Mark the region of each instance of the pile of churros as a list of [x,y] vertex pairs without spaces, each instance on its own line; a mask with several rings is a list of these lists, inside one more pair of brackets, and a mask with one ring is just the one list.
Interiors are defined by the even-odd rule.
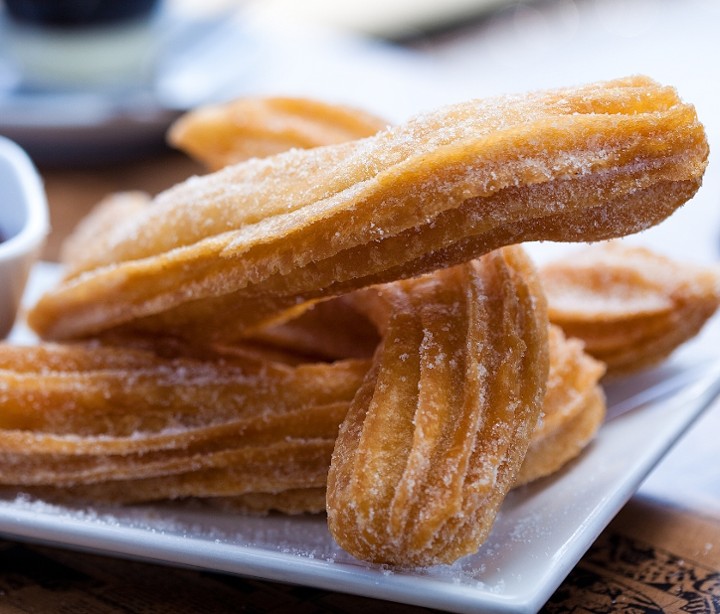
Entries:
[[[712,268],[681,264],[613,240],[661,222],[697,192],[707,163],[708,145],[693,107],[681,101],[674,89],[640,76],[573,88],[467,102],[427,113],[395,127],[361,110],[290,97],[243,100],[189,112],[170,129],[169,142],[206,164],[212,173],[189,179],[154,198],[138,192],[110,195],[80,224],[63,248],[64,277],[31,308],[26,319],[42,340],[36,346],[0,346],[0,482],[41,497],[127,504],[165,499],[201,498],[240,512],[326,513],[330,532],[341,547],[360,559],[380,563],[419,566],[447,563],[479,550],[509,490],[555,473],[583,452],[606,415],[602,381],[654,365],[699,331],[720,305],[720,275]],[[538,240],[599,243],[571,259],[536,268],[520,244]]]

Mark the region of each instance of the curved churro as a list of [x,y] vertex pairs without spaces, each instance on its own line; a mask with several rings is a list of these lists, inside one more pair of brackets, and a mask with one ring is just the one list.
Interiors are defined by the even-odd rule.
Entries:
[[292,367],[237,355],[198,359],[188,357],[164,358],[146,351],[112,347],[50,346],[33,347],[0,346],[0,373],[3,411],[0,420],[0,459],[3,469],[0,478],[3,484],[77,487],[82,484],[88,493],[117,490],[124,501],[196,496],[227,496],[324,486],[328,462],[338,426],[369,365],[364,361],[344,361],[331,364],[308,364]]
[[339,432],[328,475],[327,513],[330,531],[341,546],[359,558],[376,562],[421,565],[449,562],[476,550],[489,532],[501,502],[514,483],[542,404],[548,371],[546,314],[541,290],[530,263],[519,248],[506,248],[465,265],[440,271],[430,276],[383,287],[383,298],[389,305],[384,334],[372,367],[352,403]]
[[367,112],[345,106],[304,98],[278,97],[242,98],[221,104],[202,107],[184,115],[172,125],[168,133],[168,140],[170,144],[184,151],[211,169],[216,170],[255,157],[265,157],[296,148],[306,149],[350,141],[370,136],[386,127],[387,122]]
[[695,336],[720,305],[720,273],[717,268],[680,263],[644,248],[614,243],[590,247],[570,257],[543,267],[541,273],[544,288],[548,296],[550,318],[569,335],[584,340],[586,352],[607,364],[608,373],[613,375],[632,372],[655,365],[669,356],[678,346]]
[[540,419],[534,430],[528,450],[515,483],[519,486],[554,473],[579,454],[593,438],[603,421],[606,408],[604,392],[598,382],[605,372],[605,366],[584,353],[582,342],[576,339],[567,339],[558,326],[549,326],[549,350],[550,364],[547,388]]
[[628,234],[661,221],[697,191],[706,162],[708,143],[692,107],[681,102],[674,90],[640,77],[576,88],[455,105],[353,143],[287,153],[226,168],[216,174],[190,180],[161,195],[147,211],[115,229],[107,240],[112,249],[89,252],[78,273],[47,294],[30,313],[30,324],[46,338],[63,339],[96,334],[114,327],[163,332],[199,339],[236,337],[279,318],[311,300],[468,261],[499,246],[526,240],[588,241]]
[[[260,513],[275,510],[292,513],[324,511],[326,474],[338,428],[369,364],[360,360],[286,367],[243,347],[230,348],[220,355],[192,348],[188,357],[157,339],[145,343],[155,351],[121,347],[48,345],[30,348],[0,345],[0,386],[4,390],[0,434],[1,484],[18,485],[45,498],[127,503],[182,497],[208,497],[228,507]],[[563,465],[585,445],[604,408],[589,403],[598,396],[593,387],[602,370],[582,353],[578,340],[566,340],[558,328],[550,328],[550,370],[542,414],[515,485],[546,475]],[[388,302],[373,289],[352,296],[356,310],[371,314],[383,328],[389,316]]]

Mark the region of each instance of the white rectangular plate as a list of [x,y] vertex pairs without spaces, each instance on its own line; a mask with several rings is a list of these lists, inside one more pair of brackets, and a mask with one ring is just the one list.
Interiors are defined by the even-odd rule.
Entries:
[[[14,492],[0,493],[0,533],[8,537],[175,565],[181,565],[327,589],[456,612],[533,612],[538,611],[654,466],[719,393],[720,369],[711,359],[720,339],[720,329],[715,322],[687,349],[662,368],[608,389],[610,419],[581,458],[553,477],[515,491],[506,500],[490,538],[477,554],[464,558],[453,565],[421,569],[393,569],[357,561],[337,547],[327,531],[324,516],[282,517],[245,517],[201,506],[172,504],[116,508],[74,508],[51,505]],[[31,279],[29,294],[34,296],[54,278],[54,269],[39,265]]]

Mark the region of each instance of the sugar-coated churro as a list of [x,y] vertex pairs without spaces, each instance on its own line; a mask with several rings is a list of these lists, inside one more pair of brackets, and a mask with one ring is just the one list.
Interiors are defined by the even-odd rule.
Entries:
[[574,255],[543,267],[541,274],[549,302],[550,318],[570,335],[584,341],[586,351],[606,364],[610,375],[634,372],[658,364],[683,343],[695,336],[720,306],[720,270],[716,267],[696,265],[679,262],[645,248],[613,242],[589,247]]
[[269,158],[252,160],[179,185],[156,198],[152,206],[113,229],[103,250],[89,250],[82,267],[38,302],[30,314],[30,324],[46,338],[65,339],[93,335],[114,327],[163,332],[203,340],[236,336],[282,318],[308,301],[461,263],[506,244],[528,240],[587,241],[626,235],[662,221],[697,191],[706,163],[708,142],[692,107],[680,101],[675,90],[638,77],[575,88],[461,104],[427,114],[359,141],[308,150],[295,150]]

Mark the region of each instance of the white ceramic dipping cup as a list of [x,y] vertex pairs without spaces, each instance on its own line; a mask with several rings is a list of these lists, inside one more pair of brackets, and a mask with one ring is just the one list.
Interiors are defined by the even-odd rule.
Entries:
[[25,286],[32,266],[38,259],[49,229],[49,220],[46,196],[40,176],[29,157],[17,144],[0,136],[0,338],[5,338],[11,329],[16,318]]

